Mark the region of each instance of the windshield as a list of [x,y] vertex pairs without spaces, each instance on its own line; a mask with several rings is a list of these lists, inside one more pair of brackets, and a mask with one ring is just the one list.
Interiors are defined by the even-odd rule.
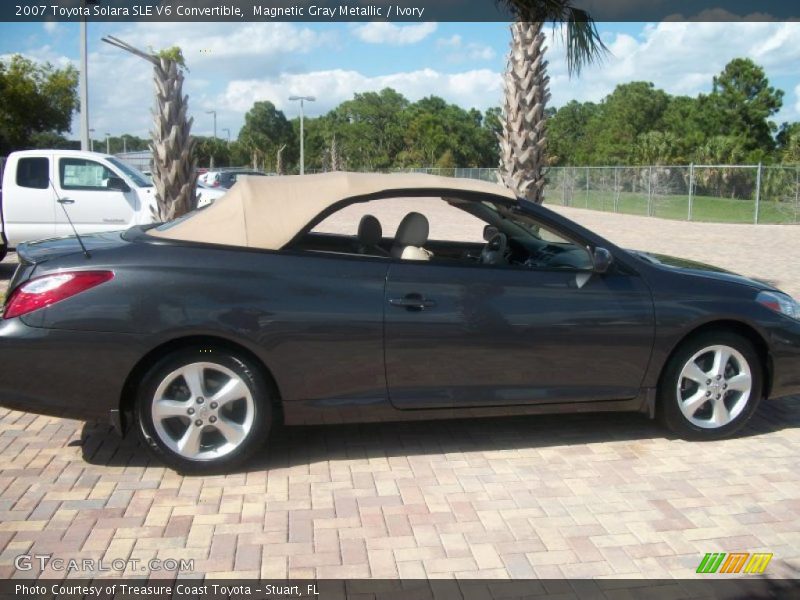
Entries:
[[137,187],[152,187],[152,181],[137,169],[113,157],[108,157],[107,160],[131,179]]

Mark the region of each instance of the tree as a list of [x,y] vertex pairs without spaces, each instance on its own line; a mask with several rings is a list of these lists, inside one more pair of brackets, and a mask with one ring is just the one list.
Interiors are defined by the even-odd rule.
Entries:
[[578,74],[582,66],[601,57],[606,50],[594,23],[585,11],[573,7],[570,0],[543,0],[535,2],[528,0],[502,0],[518,20],[511,27],[512,40],[505,77],[504,113],[502,134],[500,138],[500,172],[502,181],[519,196],[538,203],[543,202],[544,174],[547,146],[545,109],[550,98],[543,30],[544,22],[562,23],[567,50],[567,61],[570,74]]
[[555,165],[587,165],[592,163],[591,157],[596,148],[589,136],[588,125],[593,120],[599,109],[598,105],[590,102],[582,103],[573,100],[556,111],[548,120],[549,156],[549,163]]
[[398,161],[406,166],[420,166],[436,164],[442,161],[463,167],[475,167],[490,164],[496,157],[496,142],[489,127],[484,127],[484,118],[480,111],[474,109],[467,111],[436,96],[430,96],[410,105],[402,117],[405,133],[405,149],[397,155]]
[[291,150],[296,146],[296,137],[292,125],[286,118],[283,112],[277,109],[271,101],[257,101],[246,114],[244,124],[239,134],[239,142],[249,149],[250,153],[258,156],[260,161],[271,170],[276,163],[277,155],[280,148],[286,144],[287,149],[282,157],[283,160],[293,158]]
[[689,162],[695,157],[697,150],[705,144],[709,136],[717,134],[710,125],[715,121],[707,95],[701,95],[696,98],[684,96],[670,97],[667,106],[662,115],[661,126],[663,131],[672,135],[675,146],[674,152],[675,160],[681,162]]
[[800,164],[800,122],[790,123],[784,122],[781,127],[777,136],[776,135],[778,157],[782,162],[791,164],[793,163]]
[[656,89],[651,82],[633,82],[616,86],[614,91],[603,100],[600,108],[588,124],[589,136],[593,141],[595,162],[603,164],[623,164],[631,161],[633,149],[640,135],[661,128],[664,113],[669,103],[669,96],[662,90]]
[[43,149],[80,149],[80,143],[73,142],[67,139],[61,134],[50,131],[45,131],[41,132],[36,132],[31,135],[28,146],[32,148]]
[[158,221],[169,221],[194,209],[196,202],[195,184],[196,180],[196,164],[194,160],[194,139],[191,135],[192,118],[187,118],[188,96],[184,96],[182,90],[186,65],[180,48],[174,47],[157,52],[145,53],[115,37],[109,36],[102,40],[146,60],[153,65],[156,106],[154,114],[154,128],[151,132],[153,159],[153,178],[157,207],[153,218]]
[[492,140],[496,143],[502,131],[502,123],[503,115],[501,107],[491,107],[485,111],[482,120],[482,127],[490,132],[492,136]]
[[[741,144],[741,140],[737,137],[720,135],[709,138],[705,144],[696,150],[696,162],[707,165],[716,165],[735,164],[743,162],[745,157],[745,151]],[[699,187],[707,188],[706,193],[721,196],[726,190],[730,190],[731,197],[735,197],[737,189],[736,182],[742,179],[742,173],[717,166],[713,166],[694,172]]]
[[800,127],[795,132],[791,134],[783,150],[781,158],[784,163],[800,165]]
[[[390,88],[385,88],[378,92],[357,93],[352,100],[345,101],[336,108],[333,122],[339,125],[331,134],[338,133],[345,156],[350,156],[356,144],[359,148],[357,154],[370,162],[370,167],[380,169],[389,167],[402,149],[404,134],[401,114],[409,107],[409,101],[401,94]],[[342,131],[341,125],[347,123],[346,132]]]
[[215,167],[226,166],[231,166],[231,152],[230,145],[224,140],[213,137],[196,137],[196,143],[194,149],[194,159],[199,166],[210,166],[213,156]]
[[0,155],[5,155],[12,151],[37,146],[49,135],[62,139],[59,134],[69,130],[73,113],[78,107],[77,87],[78,73],[71,65],[57,70],[50,63],[40,64],[19,55],[14,55],[6,61],[0,60]]
[[678,147],[677,141],[672,133],[659,131],[649,131],[638,136],[633,151],[634,162],[639,165],[661,165],[674,164],[681,161],[676,154]]
[[729,62],[720,75],[714,77],[712,93],[709,99],[718,120],[718,129],[717,134],[737,137],[746,151],[761,150],[769,153],[775,146],[773,135],[777,126],[768,119],[782,108],[783,91],[770,86],[763,69],[748,58],[738,58]]

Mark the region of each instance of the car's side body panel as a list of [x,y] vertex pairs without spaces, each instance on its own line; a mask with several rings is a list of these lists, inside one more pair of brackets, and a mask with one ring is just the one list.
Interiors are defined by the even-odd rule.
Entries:
[[[322,255],[290,256],[272,252],[244,252],[220,248],[160,244],[134,243],[106,252],[92,260],[92,269],[113,268],[116,278],[76,298],[70,299],[22,317],[27,325],[46,329],[129,334],[144,337],[152,347],[178,338],[201,335],[216,336],[246,346],[271,370],[285,402],[311,398],[334,402],[343,399],[384,399],[386,391],[383,357],[383,295],[388,261],[355,261]],[[160,274],[156,285],[152,278],[153,268]]]
[[126,378],[147,349],[147,341],[144,337],[116,333],[86,332],[37,328],[28,326],[19,319],[0,321],[0,359],[3,365],[0,371],[0,400],[5,407],[71,418],[108,418],[110,411],[118,408]]
[[386,299],[397,301],[413,293],[436,305],[422,311],[387,303],[385,336],[387,381],[392,404],[398,408],[460,408],[633,399],[638,395],[648,363],[654,335],[652,302],[649,289],[639,276],[615,273],[604,276],[583,272],[403,262],[390,266]]

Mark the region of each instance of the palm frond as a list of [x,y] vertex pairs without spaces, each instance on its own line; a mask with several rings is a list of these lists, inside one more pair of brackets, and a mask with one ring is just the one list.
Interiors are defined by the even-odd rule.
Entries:
[[579,75],[583,66],[601,62],[610,51],[600,37],[596,24],[584,10],[570,8],[565,23],[564,35],[567,52],[567,63],[569,74]]
[[600,36],[595,22],[585,10],[575,8],[569,0],[496,0],[498,4],[504,6],[518,21],[551,23],[554,29],[560,24],[564,25],[562,32],[567,55],[567,65],[570,76],[579,75],[583,66],[594,63],[601,62],[609,51]]

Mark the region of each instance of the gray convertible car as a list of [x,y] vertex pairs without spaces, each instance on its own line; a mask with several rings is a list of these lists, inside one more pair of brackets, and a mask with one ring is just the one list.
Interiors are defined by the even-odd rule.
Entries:
[[[588,411],[639,411],[658,418],[680,436],[701,440],[732,435],[748,421],[763,399],[800,393],[800,308],[792,298],[767,284],[696,263],[626,250],[545,208],[516,198],[506,189],[489,183],[427,175],[334,174],[245,179],[213,204],[168,223],[113,233],[29,243],[18,248],[20,263],[10,285],[0,330],[0,404],[22,410],[87,419],[108,418],[121,434],[133,428],[151,451],[171,467],[188,472],[227,470],[257,450],[275,423],[305,424]],[[410,201],[408,212],[354,214],[353,209],[378,206],[390,199]],[[460,214],[478,225],[477,234],[454,223]],[[337,233],[320,226],[331,219],[351,228]],[[389,217],[396,220],[392,235],[382,233]]]

